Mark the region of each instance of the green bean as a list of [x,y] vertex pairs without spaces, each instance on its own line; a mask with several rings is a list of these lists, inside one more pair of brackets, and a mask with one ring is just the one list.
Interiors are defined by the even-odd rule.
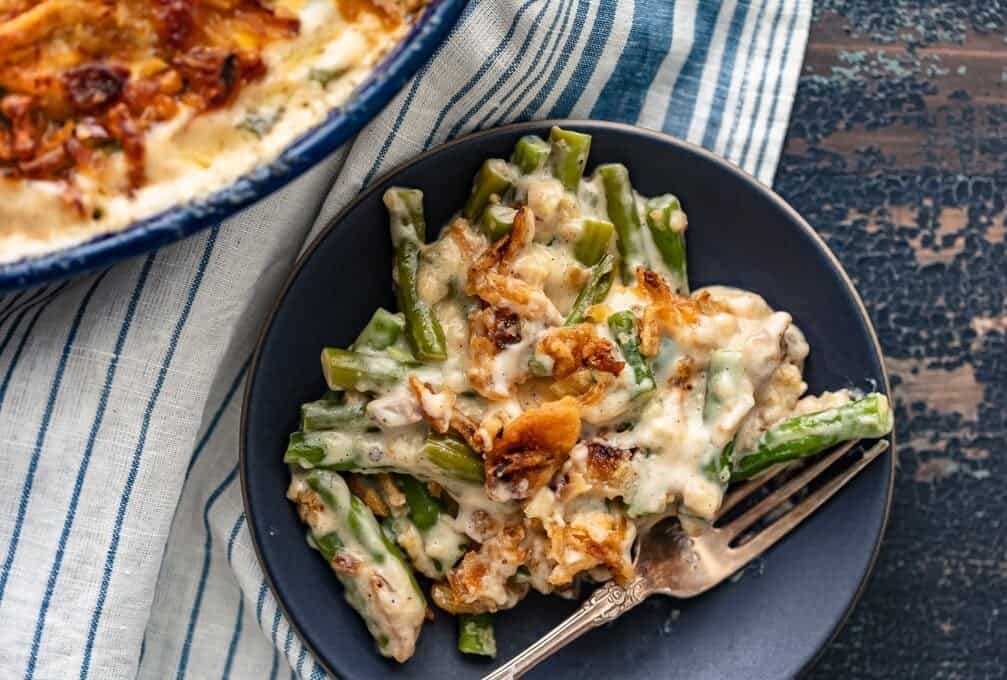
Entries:
[[[396,546],[389,541],[372,512],[362,500],[351,493],[344,479],[336,472],[324,470],[312,470],[303,474],[307,485],[317,494],[327,509],[343,516],[346,520],[344,525],[349,531],[349,535],[340,536],[339,531],[335,532],[338,539],[337,549],[355,543],[364,548],[376,564],[397,563],[406,568],[403,556]],[[423,595],[415,581],[410,574],[410,579],[417,595],[423,601]]]
[[367,519],[376,521],[366,504],[359,498],[351,495],[350,500],[350,510],[348,514],[348,525],[356,540],[367,550],[374,561],[379,564],[383,564],[389,557],[389,550],[385,537],[378,524],[376,532]]
[[614,230],[614,225],[610,222],[602,220],[584,219],[582,235],[577,241],[574,248],[575,257],[584,265],[593,266],[607,253]]
[[527,135],[520,138],[515,147],[511,161],[524,174],[531,174],[543,167],[548,159],[550,154],[551,148],[550,144],[536,135]]
[[329,388],[335,390],[354,390],[362,392],[380,392],[398,383],[405,377],[407,370],[417,365],[413,363],[406,363],[384,356],[358,353],[354,351],[328,347],[323,349],[321,356],[322,371]]
[[492,657],[496,656],[496,644],[493,625],[490,615],[486,614],[460,614],[459,619],[459,627],[458,648],[461,653]]
[[422,449],[422,454],[434,465],[449,475],[462,480],[482,483],[485,479],[484,462],[480,456],[463,441],[453,436],[432,433],[427,439]]
[[393,245],[397,247],[400,241],[416,241],[421,243],[426,240],[426,228],[423,203],[423,192],[418,189],[391,187],[383,195],[383,201],[389,214],[390,229]]
[[671,278],[672,288],[681,294],[688,294],[689,288],[687,271],[685,233],[687,220],[678,200],[675,196],[667,194],[648,200],[646,207],[647,221],[654,244],[660,253]]
[[[376,473],[394,471],[410,475],[422,481],[434,481],[447,489],[453,482],[482,483],[485,478],[482,458],[464,442],[454,436],[432,433],[423,444],[419,455],[401,453],[400,449],[385,447],[382,435],[376,434],[333,430],[317,432],[293,434],[284,460],[289,463],[298,463],[301,467],[365,473]],[[456,483],[453,488],[461,489]]]
[[[290,497],[311,510],[302,514],[309,527],[312,543],[325,558],[343,585],[347,601],[359,612],[382,654],[403,661],[410,657],[425,618],[426,602],[413,574],[398,550],[385,536],[375,517],[365,504],[351,494],[345,481],[336,473],[320,470],[295,473],[291,484]],[[321,503],[320,508],[303,496],[308,488]]]
[[490,205],[484,211],[479,223],[481,229],[491,241],[497,241],[512,230],[515,217],[517,213],[516,209],[501,205]]
[[549,160],[553,176],[557,178],[568,191],[574,192],[578,190],[583,173],[586,166],[591,144],[591,135],[563,129],[554,126],[550,132],[550,139],[551,151]]
[[722,485],[726,485],[731,479],[732,458],[736,440],[733,439],[722,448],[718,454],[707,462],[703,467],[703,471],[709,479]]
[[296,463],[305,469],[316,468],[337,471],[364,472],[374,473],[391,471],[394,467],[392,461],[388,460],[382,436],[378,434],[355,433],[338,430],[304,433],[295,433],[290,436],[290,441],[284,460],[288,463]]
[[345,403],[336,400],[322,399],[301,405],[301,432],[340,429],[365,429],[374,423],[366,416],[366,403],[360,401],[353,403]]
[[324,448],[314,443],[307,440],[303,432],[296,432],[289,435],[288,445],[284,457],[284,462],[289,463],[295,463],[305,468],[315,467],[324,461],[326,454]]
[[421,299],[417,288],[420,250],[418,243],[406,241],[396,248],[397,295],[400,307],[405,315],[407,326],[407,337],[416,357],[424,361],[443,361],[447,356],[443,330],[435,314],[426,302]]
[[747,480],[774,465],[821,452],[843,441],[860,438],[877,438],[887,435],[893,427],[893,417],[887,397],[878,393],[872,393],[858,400],[836,408],[828,409],[816,413],[789,418],[769,428],[759,439],[754,450],[738,457],[732,472],[731,481]]
[[314,546],[330,564],[337,554],[344,546],[336,531],[318,536],[311,536]]
[[487,206],[491,203],[495,195],[499,201],[513,185],[514,179],[512,170],[503,159],[488,159],[483,164],[475,177],[470,195],[464,207],[463,212],[464,217],[474,224],[478,220]]
[[405,330],[406,326],[404,315],[400,313],[394,314],[382,308],[378,308],[368,323],[358,336],[351,349],[356,350],[367,350],[382,351],[394,345]]
[[617,245],[621,256],[620,269],[622,280],[625,285],[631,285],[635,279],[637,267],[649,268],[640,216],[637,208],[636,197],[631,184],[627,168],[621,164],[607,164],[598,167],[597,172],[601,177],[605,192],[609,218],[614,225],[617,235]]
[[447,357],[443,330],[434,312],[421,298],[418,291],[420,252],[425,236],[425,220],[423,215],[422,194],[419,190],[394,187],[386,191],[383,199],[389,213],[391,234],[395,252],[395,269],[399,307],[405,318],[407,337],[417,358],[423,361],[441,361]]
[[397,475],[395,479],[397,486],[403,491],[409,510],[408,514],[411,521],[421,530],[428,530],[437,523],[441,509],[437,502],[430,494],[425,484],[408,475]]
[[602,302],[607,296],[611,288],[615,261],[612,255],[605,254],[592,269],[588,280],[578,295],[565,320],[565,325],[574,325],[582,322],[586,311],[589,307]]
[[650,367],[640,350],[640,340],[636,325],[635,318],[632,312],[626,310],[609,315],[608,322],[609,328],[619,347],[628,366],[633,370],[636,385],[632,394],[633,398],[648,395],[656,389],[656,384]]
[[309,432],[296,432],[290,435],[287,448],[284,455],[284,462],[297,465],[304,469],[319,468],[340,471],[356,471],[365,466],[375,472],[389,470],[391,466],[383,462],[384,447],[380,434],[346,431],[341,429]]

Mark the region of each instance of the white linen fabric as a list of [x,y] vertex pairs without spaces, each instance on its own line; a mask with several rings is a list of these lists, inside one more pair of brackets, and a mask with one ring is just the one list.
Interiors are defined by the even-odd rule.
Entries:
[[87,277],[0,297],[0,678],[59,679],[325,677],[281,614],[259,570],[243,515],[236,467],[240,396],[255,338],[270,305],[308,238],[375,177],[425,149],[472,130],[521,119],[569,117],[617,120],[666,131],[714,150],[769,184],[778,161],[806,43],[811,0],[471,0],[447,42],[383,112],[350,143],[294,183],[228,221],[178,244]]

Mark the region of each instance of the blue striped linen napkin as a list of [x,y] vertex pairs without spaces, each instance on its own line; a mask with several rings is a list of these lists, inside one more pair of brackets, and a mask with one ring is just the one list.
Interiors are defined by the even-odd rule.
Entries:
[[416,153],[462,133],[512,120],[549,117],[589,117],[635,123],[684,137],[725,156],[768,184],[778,161],[808,33],[811,0],[471,0],[451,37],[389,107],[346,147],[284,190],[203,235],[97,274],[0,298],[0,678],[59,679],[325,677],[278,609],[257,564],[244,520],[236,469],[240,395],[252,346],[265,312],[308,237],[374,177]]

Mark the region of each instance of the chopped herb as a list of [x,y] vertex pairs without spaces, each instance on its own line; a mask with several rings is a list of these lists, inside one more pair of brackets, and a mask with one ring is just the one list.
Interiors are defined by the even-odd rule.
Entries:
[[330,69],[320,68],[313,68],[309,70],[308,79],[319,83],[324,89],[331,81],[340,77],[346,73],[348,69],[344,67],[342,68],[334,68]]
[[282,107],[270,112],[262,112],[255,110],[250,110],[243,121],[237,127],[242,130],[248,131],[257,137],[261,138],[270,132],[282,115],[284,111]]
[[533,356],[528,362],[529,372],[533,375],[539,377],[546,377],[552,375],[552,370],[550,366],[548,366],[539,359]]

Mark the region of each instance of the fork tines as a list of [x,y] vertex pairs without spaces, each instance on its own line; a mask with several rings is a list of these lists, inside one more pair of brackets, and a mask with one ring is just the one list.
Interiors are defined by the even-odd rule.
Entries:
[[[762,553],[814,512],[873,460],[888,448],[888,440],[880,440],[847,468],[810,493],[795,506],[775,519],[731,550],[739,561],[746,562]],[[861,440],[854,440],[843,444],[799,472],[749,509],[716,529],[722,541],[728,545],[736,541],[748,529],[761,520],[770,518],[772,512],[796,493],[805,488],[835,463],[846,455]],[[781,465],[729,492],[717,516],[718,523],[733,508],[757,491],[764,488],[769,480],[775,477],[788,466]]]

